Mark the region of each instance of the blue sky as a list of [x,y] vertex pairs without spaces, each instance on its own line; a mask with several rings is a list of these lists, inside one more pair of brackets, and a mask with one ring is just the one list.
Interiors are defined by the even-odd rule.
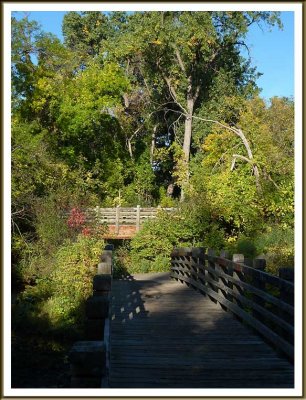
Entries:
[[[257,81],[258,86],[262,89],[261,96],[268,99],[274,96],[283,96],[290,97],[294,95],[294,12],[281,12],[281,19],[284,26],[284,30],[280,30],[277,26],[270,31],[266,28],[262,30],[256,25],[252,26],[248,34],[246,41],[250,50],[252,65],[257,67],[257,71],[264,74]],[[63,39],[61,29],[63,17],[66,12],[60,11],[34,11],[29,14],[29,18],[35,20],[40,23],[44,31],[53,33],[61,39]],[[18,13],[20,16],[24,13]]]

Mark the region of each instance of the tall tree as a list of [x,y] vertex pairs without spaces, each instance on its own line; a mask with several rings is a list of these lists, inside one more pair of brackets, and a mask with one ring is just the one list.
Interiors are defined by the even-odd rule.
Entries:
[[184,132],[182,148],[187,171],[190,156],[193,116],[196,110],[208,96],[215,78],[221,71],[230,71],[237,86],[250,84],[255,86],[256,71],[251,68],[248,61],[243,59],[240,54],[240,47],[245,45],[244,38],[251,24],[264,22],[271,26],[279,22],[278,13],[260,12],[147,12],[145,13],[135,13],[131,18],[134,41],[137,37],[138,51],[146,68],[146,73],[151,85],[162,87],[162,81],[166,84],[170,98],[167,107],[181,113],[184,117]]

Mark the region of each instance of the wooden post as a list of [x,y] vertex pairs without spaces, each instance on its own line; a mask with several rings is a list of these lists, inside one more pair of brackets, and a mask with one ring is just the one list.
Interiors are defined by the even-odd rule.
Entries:
[[[279,290],[280,290],[280,299],[285,302],[293,306],[294,304],[294,291],[289,291],[287,287],[281,283]],[[294,282],[294,269],[292,268],[280,267],[278,273],[279,271],[279,278],[283,279],[290,282]],[[279,333],[283,338],[292,344],[294,343],[294,336],[290,334],[286,331],[285,330],[280,328]],[[283,313],[280,313],[280,317],[287,322],[292,325],[294,324],[294,316],[290,315],[285,312],[281,312]]]
[[[208,249],[208,256],[211,257],[215,257],[216,255],[216,254],[215,250],[211,249]],[[215,270],[215,263],[212,261],[208,260],[208,265],[211,269]],[[208,275],[212,280],[218,281],[218,277],[217,279],[214,273],[209,272]],[[210,286],[212,289],[213,290],[218,293],[218,288],[212,284],[210,283],[207,285]],[[217,300],[211,297],[209,298],[215,303],[217,303]]]
[[[281,285],[280,290],[280,299],[285,302],[293,306],[294,304],[294,293],[295,292],[286,290],[286,287]],[[281,267],[280,269],[279,267],[279,277],[290,282],[294,282],[294,269],[292,268]]]
[[100,210],[99,206],[96,206],[95,209],[95,223],[98,224],[100,223],[99,217],[100,215]]
[[244,262],[244,255],[242,254],[233,254],[233,262],[241,264],[245,263]]
[[[225,250],[221,250],[220,255],[220,257],[225,259],[229,259],[229,253]],[[225,291],[221,289],[221,291],[223,295],[227,300],[232,301],[232,296],[230,295]],[[229,287],[228,285],[228,281],[224,278],[221,278],[222,283],[226,286]],[[227,273],[227,269],[224,271],[222,267],[220,266],[218,266],[218,267],[221,272],[225,272]],[[222,308],[226,311],[227,311],[227,307],[223,305],[221,305]]]
[[225,259],[229,259],[229,255],[228,251],[224,250],[221,250],[220,255],[220,257]]
[[[244,255],[242,254],[233,254],[233,262],[240,264],[244,264]],[[240,286],[238,285],[233,285],[233,290],[238,294],[236,295],[242,294],[243,296],[243,292]],[[233,270],[233,276],[238,279],[244,281],[244,278],[243,273],[234,272]],[[237,305],[243,309],[243,305],[239,300],[234,297],[235,301],[236,301]]]
[[136,216],[136,232],[138,232],[140,228],[140,205],[137,205]]
[[[261,289],[259,290],[265,291],[265,283],[256,272],[253,272],[252,280],[251,284],[256,288]],[[253,264],[253,266],[254,270],[265,271],[266,265],[266,260],[264,259],[254,259]],[[252,300],[259,305],[263,307],[265,306],[265,301],[260,297],[254,294],[252,294]],[[252,310],[252,313],[255,318],[260,319],[261,322],[264,322],[264,316],[263,316],[258,312],[256,310]]]
[[[200,262],[201,257],[203,259],[205,249],[202,247],[198,247],[196,248],[192,248],[191,250],[190,261],[189,265],[190,277],[193,281],[198,282],[200,282],[199,277],[199,269],[201,261]],[[199,291],[199,289],[195,286],[192,287],[196,290]]]
[[120,206],[117,206],[116,209],[116,220],[115,225],[116,223],[115,229],[115,233],[118,234],[119,234],[119,229],[120,213]]
[[101,380],[106,371],[106,352],[105,343],[102,341],[89,340],[91,341],[79,341],[74,343],[69,353],[70,366],[71,370],[71,388],[97,388],[101,387]]

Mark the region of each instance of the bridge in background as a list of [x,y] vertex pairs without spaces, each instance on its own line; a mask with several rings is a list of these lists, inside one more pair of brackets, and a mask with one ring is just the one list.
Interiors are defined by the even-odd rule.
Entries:
[[176,209],[175,208],[149,207],[145,208],[138,205],[135,207],[128,207],[104,208],[98,207],[90,208],[85,211],[86,219],[89,223],[94,223],[96,227],[98,224],[108,226],[108,231],[104,233],[104,238],[109,239],[130,239],[140,230],[144,221],[155,218],[159,212],[173,213]]

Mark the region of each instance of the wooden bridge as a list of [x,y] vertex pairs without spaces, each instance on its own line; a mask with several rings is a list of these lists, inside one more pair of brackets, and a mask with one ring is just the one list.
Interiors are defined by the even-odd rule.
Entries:
[[171,213],[175,211],[175,208],[149,207],[145,208],[138,205],[135,207],[124,207],[106,208],[96,207],[85,210],[86,220],[90,223],[96,226],[103,225],[108,228],[104,234],[103,237],[107,239],[131,239],[141,228],[143,222],[149,219],[154,219],[159,212],[164,212]]
[[[110,276],[102,275],[101,279],[107,278],[109,293],[109,310],[106,314],[104,340],[106,350],[103,371],[102,387],[117,388],[294,388],[294,309],[293,305],[294,285],[286,269],[281,272],[285,279],[264,272],[265,260],[244,260],[242,255],[235,255],[233,262],[224,251],[219,257],[210,249],[206,254],[202,248],[174,249],[172,254],[171,271],[165,273],[137,274],[110,281]],[[106,262],[108,255],[102,255],[100,267],[105,267],[104,272],[111,271]]]

